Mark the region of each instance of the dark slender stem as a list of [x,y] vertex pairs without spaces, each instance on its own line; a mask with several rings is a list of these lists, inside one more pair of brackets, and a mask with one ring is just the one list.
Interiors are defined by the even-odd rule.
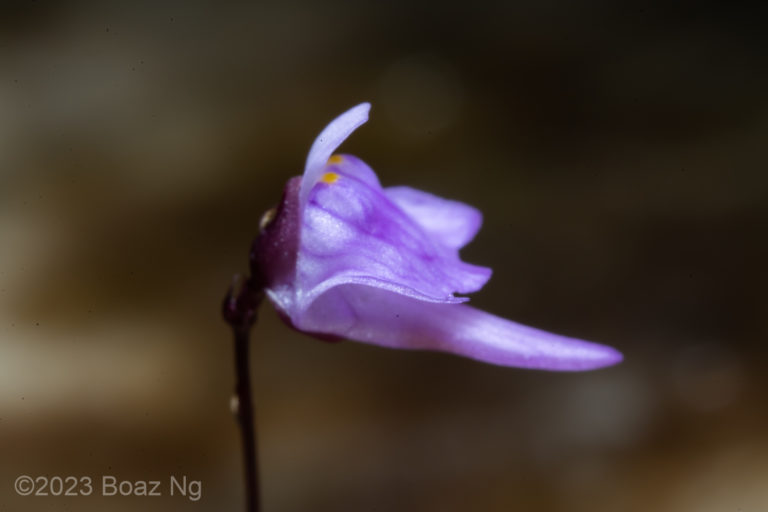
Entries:
[[260,512],[260,502],[254,409],[251,389],[250,370],[250,330],[256,319],[257,309],[263,296],[263,291],[252,278],[243,280],[236,276],[235,282],[226,295],[223,304],[223,316],[233,330],[236,374],[235,398],[237,419],[241,430],[246,496],[246,512]]
[[237,417],[241,432],[244,463],[244,471],[246,491],[246,512],[258,512],[260,508],[259,497],[259,484],[256,448],[256,434],[250,376],[250,325],[242,325],[237,327],[233,326],[234,333],[236,378]]

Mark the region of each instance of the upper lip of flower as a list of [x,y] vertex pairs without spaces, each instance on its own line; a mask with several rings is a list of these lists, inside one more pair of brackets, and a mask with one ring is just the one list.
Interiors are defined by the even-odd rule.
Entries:
[[303,210],[305,206],[311,191],[320,179],[329,160],[340,144],[359,127],[367,121],[371,105],[366,102],[354,107],[339,116],[325,128],[315,140],[308,154],[299,192],[299,208]]
[[364,102],[341,115],[324,129],[311,147],[302,177],[290,180],[276,215],[257,238],[252,254],[254,270],[264,285],[269,298],[296,329],[315,334],[338,336],[390,347],[442,350],[496,364],[558,370],[583,370],[612,364],[621,360],[621,355],[610,347],[559,336],[520,325],[458,303],[468,300],[453,293],[470,293],[481,288],[490,277],[492,270],[462,262],[457,251],[472,239],[483,221],[479,211],[469,206],[406,187],[382,188],[375,173],[364,162],[350,155],[332,156],[337,147],[368,118],[370,105]]

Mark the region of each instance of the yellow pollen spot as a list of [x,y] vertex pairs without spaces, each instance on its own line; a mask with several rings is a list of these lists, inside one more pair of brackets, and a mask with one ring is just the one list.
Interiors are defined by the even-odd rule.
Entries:
[[339,178],[339,174],[331,172],[327,172],[321,177],[320,181],[327,184],[332,184],[336,182]]
[[327,164],[338,164],[342,163],[343,159],[344,158],[340,155],[333,155],[328,159]]

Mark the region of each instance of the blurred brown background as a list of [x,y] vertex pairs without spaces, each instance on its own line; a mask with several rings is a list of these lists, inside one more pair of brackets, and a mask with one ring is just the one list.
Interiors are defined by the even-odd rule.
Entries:
[[[264,305],[254,355],[265,511],[698,511],[768,511],[768,412],[765,406],[768,306],[766,273],[768,82],[764,12],[697,2],[674,8],[642,2],[417,3],[299,2],[225,4],[210,2],[147,3],[82,2],[3,4],[0,26],[0,511],[241,510],[239,435],[228,406],[233,379],[231,336],[219,317],[219,302],[233,273],[244,271],[260,214],[278,200],[285,180],[300,172],[312,139],[331,118],[360,101],[372,101],[371,120],[342,147],[368,161],[386,185],[407,184],[475,205],[485,213],[485,227],[463,254],[466,260],[495,268],[494,277],[472,304],[524,323],[613,345],[625,352],[625,364],[587,374],[556,374],[500,368],[441,354],[396,352],[353,343],[327,344],[293,333]],[[164,497],[18,497],[12,483],[21,474],[164,481]],[[203,481],[200,501],[166,496],[169,475]]]

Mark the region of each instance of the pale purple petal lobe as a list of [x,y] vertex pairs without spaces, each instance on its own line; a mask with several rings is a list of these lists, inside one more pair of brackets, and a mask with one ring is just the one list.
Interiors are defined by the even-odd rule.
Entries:
[[424,229],[427,234],[440,241],[449,247],[459,249],[472,240],[482,224],[482,214],[476,209],[461,202],[444,199],[423,191],[404,186],[389,187],[384,190],[388,198],[398,206]]
[[462,302],[467,299],[454,297],[453,292],[468,293],[481,288],[490,277],[490,269],[468,264],[460,260],[457,250],[446,246],[426,234],[422,227],[390,200],[375,180],[371,180],[367,166],[355,158],[346,164],[329,164],[326,168],[331,177],[328,182],[321,180],[313,189],[304,210],[296,278],[297,297],[293,308],[296,313],[303,311],[313,300],[333,287],[351,283],[364,284],[428,301],[450,303]]
[[356,285],[347,285],[335,288],[317,299],[302,317],[299,328],[312,332],[321,332],[390,348],[444,351],[497,365],[557,371],[577,371],[594,369],[618,363],[622,358],[621,354],[612,348],[594,343],[553,334],[512,322],[465,305],[428,303],[375,288]]
[[299,202],[301,209],[305,205],[310,192],[322,175],[327,161],[342,142],[355,130],[367,121],[370,108],[370,103],[362,103],[345,112],[331,122],[316,138],[309,152],[306,162],[299,197]]

